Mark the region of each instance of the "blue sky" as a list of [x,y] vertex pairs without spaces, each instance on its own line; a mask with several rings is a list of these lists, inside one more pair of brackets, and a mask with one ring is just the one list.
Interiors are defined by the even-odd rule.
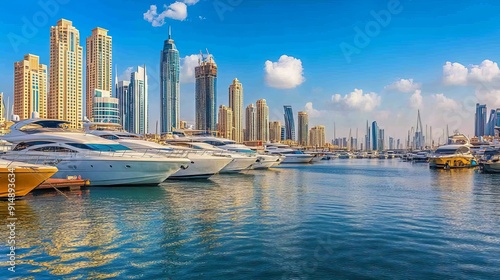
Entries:
[[[433,137],[437,140],[446,126],[471,134],[473,130],[474,107],[476,102],[487,103],[488,109],[500,107],[500,72],[498,68],[500,39],[500,1],[423,1],[399,0],[291,1],[235,0],[111,1],[41,0],[37,1],[11,1],[4,3],[1,10],[0,41],[0,91],[12,97],[13,85],[13,62],[21,60],[25,53],[40,55],[43,64],[49,63],[49,29],[61,18],[69,19],[80,32],[82,46],[94,27],[99,26],[108,29],[113,39],[113,66],[117,66],[119,76],[125,77],[127,68],[147,64],[150,84],[150,130],[154,131],[154,124],[159,118],[159,96],[158,79],[159,55],[170,25],[182,59],[181,118],[192,123],[194,118],[194,82],[190,73],[200,51],[208,48],[219,66],[218,97],[219,104],[228,104],[228,87],[235,76],[243,83],[245,106],[264,97],[270,106],[271,120],[283,120],[283,105],[292,104],[295,116],[299,110],[307,110],[310,115],[310,126],[322,124],[327,127],[327,139],[333,138],[333,122],[337,123],[337,136],[347,136],[350,128],[362,137],[366,120],[377,120],[388,136],[403,138],[416,122],[417,108],[422,111],[423,123],[433,127]],[[39,3],[56,3],[47,11]],[[24,39],[12,44],[13,34]],[[26,29],[26,22],[32,24],[34,28]],[[156,5],[156,13],[150,8]]]

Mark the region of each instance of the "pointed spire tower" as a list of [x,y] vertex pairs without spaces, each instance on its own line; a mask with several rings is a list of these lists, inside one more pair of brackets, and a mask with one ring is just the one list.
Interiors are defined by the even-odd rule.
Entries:
[[180,118],[180,57],[174,41],[172,38],[172,30],[170,25],[168,31],[168,38],[164,42],[163,48],[161,52],[160,65],[160,133],[163,134],[171,132],[174,130],[179,128]]

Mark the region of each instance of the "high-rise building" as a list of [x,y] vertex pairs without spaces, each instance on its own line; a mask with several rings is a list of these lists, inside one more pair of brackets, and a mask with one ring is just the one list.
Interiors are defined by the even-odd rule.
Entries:
[[218,118],[218,126],[219,136],[223,138],[229,139],[233,138],[232,134],[233,130],[233,114],[232,109],[224,105],[220,105],[219,109]]
[[280,142],[282,137],[281,134],[282,130],[281,129],[281,123],[278,121],[271,121],[273,122],[269,122],[269,140],[272,142]]
[[289,105],[284,105],[284,118],[286,130],[286,140],[290,140],[295,141],[295,128],[293,114],[292,107]]
[[58,21],[56,26],[52,26],[50,32],[50,50],[49,85],[47,114],[48,118],[70,121],[70,128],[81,128],[82,124],[83,96],[82,65],[82,48],[80,45],[80,39],[79,32],[72,24],[69,20],[62,19]]
[[256,140],[258,140],[264,142],[268,142],[269,140],[269,108],[266,103],[266,99],[259,99],[256,103]]
[[229,87],[229,106],[233,113],[233,123],[234,129],[232,139],[238,143],[243,142],[243,87],[236,77],[232,83]]
[[486,130],[486,135],[490,136],[494,136],[495,134],[495,127],[497,124],[497,113],[495,109],[492,109],[490,112],[489,121],[488,119]]
[[381,151],[385,150],[385,130],[383,129],[379,129],[378,150]]
[[[324,147],[325,145],[325,126],[321,125],[320,125],[312,128],[311,127],[310,134],[310,145],[316,147]],[[342,147],[346,147],[347,145],[347,139],[344,138],[342,142]]]
[[377,151],[378,149],[379,129],[376,121],[373,121],[372,124],[371,133],[372,131],[372,138],[371,136],[372,142],[372,149],[373,151]]
[[19,116],[21,120],[32,118],[32,112],[37,112],[40,118],[47,118],[47,66],[39,63],[39,57],[31,54],[24,55],[24,60],[14,63],[14,114]]
[[186,121],[182,121],[182,119],[179,123],[179,129],[186,129],[188,128],[187,123]]
[[107,34],[108,30],[98,27],[97,27],[92,30],[92,35],[86,39],[86,115],[88,119],[93,120],[93,102],[95,91],[96,90],[111,92],[112,88],[112,38]]
[[3,96],[3,92],[0,92],[0,123],[1,123],[5,122],[6,118],[5,117],[6,112],[5,111],[4,101]]
[[254,141],[257,139],[256,120],[256,109],[253,103],[246,107],[246,118],[245,134],[246,132],[245,139],[247,141]]
[[119,107],[118,109],[119,101],[117,98],[112,97],[110,91],[99,90],[94,90],[93,107],[92,105],[93,110],[92,114],[94,122],[113,123],[119,124],[120,122]]
[[487,112],[486,105],[481,105],[478,103],[476,104],[475,123],[475,136],[479,137],[484,136],[486,131],[485,131],[487,119]]
[[287,127],[283,126],[281,128],[281,141],[285,141],[286,139],[285,140],[286,134],[286,128]]
[[301,112],[298,112],[298,144],[303,146],[307,146],[309,144],[308,137],[309,132],[308,123],[308,117],[307,112],[303,111],[299,111]]
[[500,108],[498,108],[497,110],[496,108],[496,112],[497,118],[496,116],[497,121],[496,126],[499,127],[500,127]]
[[171,37],[171,31],[169,27],[169,32],[168,39],[164,41],[163,51],[161,51],[160,66],[160,93],[161,101],[160,105],[161,127],[161,133],[166,133],[171,132],[175,129],[179,128],[180,112],[180,59],[179,52],[176,48],[174,41]]
[[389,150],[394,150],[395,146],[393,145],[395,144],[394,139],[393,137],[389,137]]
[[129,93],[128,100],[129,104],[128,112],[125,130],[126,130],[132,133],[141,134],[146,134],[148,131],[148,81],[146,69],[146,66],[142,67],[138,65],[137,71],[131,73],[131,79],[128,92]]
[[118,108],[120,119],[120,124],[121,124],[123,128],[129,128],[128,117],[130,113],[129,110],[129,89],[130,81],[119,81],[116,77],[115,86],[115,95],[118,100]]
[[195,125],[197,130],[212,131],[216,131],[217,115],[217,66],[212,55],[208,54],[199,64],[199,66],[195,67],[195,76],[196,80],[195,91]]

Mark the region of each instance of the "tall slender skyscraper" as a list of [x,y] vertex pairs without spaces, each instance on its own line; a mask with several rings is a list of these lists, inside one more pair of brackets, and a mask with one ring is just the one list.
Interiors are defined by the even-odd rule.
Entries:
[[129,106],[127,119],[127,123],[128,127],[124,128],[129,132],[139,134],[146,134],[148,131],[148,81],[147,77],[146,66],[142,67],[138,66],[137,71],[131,73],[131,79],[128,92],[129,92],[128,103],[129,101]]
[[372,142],[372,149],[373,151],[377,151],[379,146],[379,129],[376,121],[373,121],[372,124],[371,133],[372,131],[372,138],[371,136]]
[[285,105],[284,108],[284,118],[286,130],[286,139],[289,140],[295,141],[295,129],[293,113],[292,108],[290,105]]
[[5,113],[6,115],[5,109],[3,96],[3,92],[0,92],[0,123],[2,123],[6,120]]
[[50,65],[49,69],[50,77],[50,84],[48,96],[48,118],[70,121],[70,128],[81,128],[82,124],[83,96],[82,65],[82,48],[80,45],[80,39],[79,32],[72,24],[69,20],[62,19],[58,21],[56,26],[52,26],[50,32]]
[[490,136],[494,136],[495,134],[495,127],[497,124],[497,114],[495,109],[492,109],[490,112],[489,120],[488,121],[486,131],[486,135]]
[[475,125],[475,136],[480,137],[485,135],[485,131],[487,119],[487,112],[486,105],[481,105],[478,103],[476,104]]
[[112,88],[112,38],[107,34],[108,30],[98,27],[97,27],[92,30],[92,35],[87,38],[86,43],[86,117],[93,121],[93,101],[95,90],[100,90],[99,92],[105,91],[106,92],[111,92]]
[[219,119],[218,126],[219,136],[223,138],[230,139],[232,139],[233,125],[232,120],[233,122],[233,114],[232,109],[224,105],[220,105],[219,110],[218,121]]
[[245,131],[246,135],[245,140],[248,141],[255,141],[257,137],[256,130],[256,109],[253,103],[246,107],[246,122]]
[[164,41],[164,44],[160,59],[160,93],[161,101],[160,105],[161,123],[161,133],[166,133],[171,132],[175,129],[179,128],[180,114],[180,59],[179,52],[176,48],[174,41],[171,37],[171,30],[169,26],[169,32],[168,39]]
[[257,140],[264,142],[268,142],[269,140],[269,108],[266,103],[266,99],[261,99],[256,102],[257,111],[256,114],[256,132]]
[[115,95],[118,100],[118,110],[120,118],[120,123],[124,129],[129,128],[128,117],[130,113],[129,110],[129,89],[130,81],[118,81],[118,79],[116,76],[115,85]]
[[309,128],[308,127],[308,117],[307,112],[301,110],[298,114],[298,141],[299,145],[306,146],[309,144],[308,137]]
[[195,67],[195,76],[196,80],[195,91],[195,107],[196,111],[195,116],[196,128],[197,130],[212,131],[216,131],[217,115],[217,66],[212,55],[208,54],[205,58],[201,57],[202,61],[199,62],[199,66]]
[[243,142],[243,87],[236,77],[232,83],[229,87],[229,106],[233,113],[233,123],[234,129],[232,137],[233,140],[239,143]]
[[37,112],[40,118],[47,118],[47,66],[39,63],[39,57],[31,54],[24,55],[24,60],[14,63],[14,114],[19,116],[21,120],[32,118],[31,117],[32,112]]

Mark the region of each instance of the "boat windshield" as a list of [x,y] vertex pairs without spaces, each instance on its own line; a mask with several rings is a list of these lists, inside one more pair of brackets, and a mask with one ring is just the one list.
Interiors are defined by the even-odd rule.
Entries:
[[457,153],[458,149],[456,148],[440,148],[435,151],[435,154],[446,155],[451,155]]
[[119,151],[132,150],[131,149],[127,147],[120,144],[91,144],[71,143],[66,143],[69,145],[77,148],[95,151],[108,152],[114,152]]
[[231,148],[226,150],[231,151],[243,153],[253,153],[251,154],[256,153],[253,150],[240,148]]

